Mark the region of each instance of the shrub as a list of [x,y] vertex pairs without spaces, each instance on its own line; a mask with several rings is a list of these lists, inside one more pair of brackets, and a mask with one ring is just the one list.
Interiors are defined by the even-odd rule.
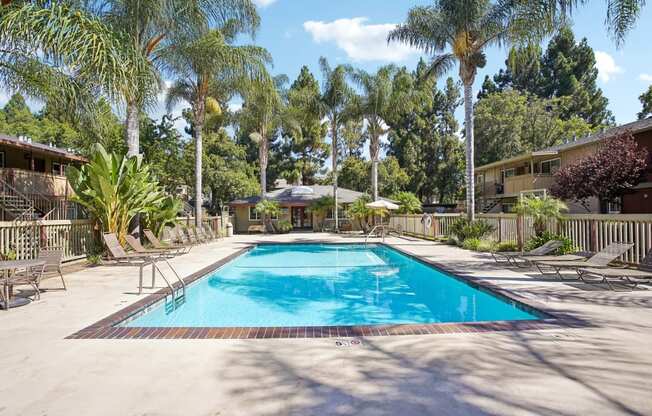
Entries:
[[285,220],[281,220],[276,223],[276,227],[275,228],[277,233],[289,233],[293,228],[292,224],[289,221]]
[[463,241],[467,239],[481,239],[494,231],[494,227],[484,220],[478,220],[471,222],[465,218],[460,218],[453,223],[450,228],[451,234],[459,241]]
[[476,251],[484,252],[488,252],[495,251],[496,244],[497,243],[492,240],[480,240],[480,243],[477,248]]
[[524,247],[525,251],[529,251],[541,246],[547,242],[551,240],[559,240],[563,242],[563,245],[554,253],[558,255],[568,254],[577,251],[576,247],[573,244],[572,240],[564,236],[554,234],[547,231],[542,234],[538,236],[535,236],[528,240]]
[[481,240],[478,238],[468,238],[463,240],[461,247],[468,250],[478,251],[478,249],[481,244]]
[[418,213],[422,211],[422,207],[421,202],[417,196],[413,193],[404,191],[392,194],[390,198],[398,202],[399,208],[396,212],[399,214],[409,214]]
[[497,243],[495,247],[495,251],[499,252],[518,251],[518,245],[516,242],[512,241],[505,241],[503,242]]

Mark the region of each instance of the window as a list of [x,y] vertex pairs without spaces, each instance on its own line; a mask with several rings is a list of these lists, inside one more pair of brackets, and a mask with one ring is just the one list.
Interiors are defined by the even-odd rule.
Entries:
[[606,212],[609,214],[617,214],[621,213],[622,205],[622,201],[621,197],[618,197],[611,201],[606,201]]
[[544,175],[552,175],[559,170],[561,164],[559,158],[555,159],[554,159],[541,162],[541,164],[540,173]]
[[256,211],[255,206],[250,206],[249,209],[249,221],[259,221],[261,218],[259,212]]
[[502,170],[501,175],[501,182],[504,183],[506,178],[515,176],[515,172],[516,173],[514,168],[512,168],[508,169]]
[[46,170],[46,168],[45,159],[35,158],[34,157],[33,162],[34,171],[39,172],[45,172]]
[[[343,219],[348,218],[346,211],[346,208],[339,208],[338,211],[338,219]],[[329,209],[326,216],[326,219],[332,220],[334,219],[333,210],[331,209]]]
[[57,162],[52,162],[52,174],[55,175],[62,175],[63,173],[61,164]]
[[5,166],[5,153],[4,151],[0,151],[0,168],[4,168]]

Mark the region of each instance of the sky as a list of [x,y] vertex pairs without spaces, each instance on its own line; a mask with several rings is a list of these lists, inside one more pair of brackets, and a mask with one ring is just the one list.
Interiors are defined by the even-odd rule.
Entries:
[[[274,58],[273,74],[285,74],[292,80],[297,76],[302,66],[307,65],[316,77],[320,78],[318,62],[319,56],[325,56],[332,65],[347,63],[371,72],[388,63],[414,68],[422,54],[418,51],[397,43],[387,45],[386,38],[388,31],[405,19],[411,6],[431,3],[425,0],[255,0],[263,23],[254,39],[244,40],[268,49]],[[641,106],[637,97],[652,84],[652,54],[649,49],[652,36],[652,25],[644,24],[652,21],[652,4],[645,7],[636,28],[628,34],[624,44],[618,49],[603,25],[606,12],[606,1],[593,1],[588,5],[577,9],[573,16],[573,29],[578,40],[585,37],[595,52],[599,74],[598,85],[609,100],[609,107],[614,114],[618,124],[634,121]],[[487,50],[487,66],[479,71],[474,88],[477,93],[485,75],[494,75],[504,65],[507,49],[494,47]],[[160,118],[164,112],[161,94],[159,107],[152,110],[150,116]],[[7,91],[0,91],[0,107],[8,98]],[[461,125],[463,115],[460,107],[457,115]],[[452,69],[449,75],[457,78],[457,69]],[[181,119],[176,126],[181,129],[185,123]],[[40,104],[31,102],[32,108],[38,109]],[[235,109],[239,105],[237,101],[231,104]],[[181,106],[173,112],[180,114]]]

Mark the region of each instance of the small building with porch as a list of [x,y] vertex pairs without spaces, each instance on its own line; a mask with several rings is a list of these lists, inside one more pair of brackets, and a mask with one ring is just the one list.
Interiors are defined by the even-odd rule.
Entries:
[[[312,185],[308,186],[287,186],[271,191],[266,194],[267,199],[278,203],[281,209],[280,215],[272,220],[276,221],[285,220],[290,222],[295,230],[307,230],[320,231],[334,228],[334,216],[332,208],[325,215],[311,212],[310,207],[313,202],[325,196],[333,196],[333,187],[329,185]],[[262,199],[259,195],[230,201],[229,206],[234,218],[234,232],[239,233],[246,233],[262,229],[262,219],[255,209],[256,204]],[[340,207],[338,211],[339,229],[345,231],[360,231],[360,224],[348,218],[346,212],[349,205],[366,194],[344,188],[338,188],[338,202]]]
[[0,134],[0,220],[6,221],[20,219],[30,220],[43,218],[54,219],[77,219],[84,215],[80,207],[69,200],[73,193],[65,174],[66,167],[70,165],[78,166],[87,162],[87,159],[70,150],[58,148],[49,144],[36,143],[25,137],[16,137]]

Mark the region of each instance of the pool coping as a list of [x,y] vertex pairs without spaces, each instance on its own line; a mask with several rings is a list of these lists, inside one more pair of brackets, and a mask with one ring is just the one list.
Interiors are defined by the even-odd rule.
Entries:
[[[166,298],[169,289],[163,288],[128,306],[65,338],[68,339],[253,339],[354,337],[467,333],[477,333],[587,327],[588,323],[573,316],[549,308],[543,303],[521,296],[513,291],[484,280],[462,275],[443,264],[419,256],[384,242],[374,242],[373,245],[383,245],[424,264],[441,270],[451,277],[459,280],[479,290],[485,291],[506,301],[520,303],[527,312],[547,316],[532,320],[486,321],[474,322],[414,324],[392,324],[337,326],[263,327],[121,327],[117,325],[150,308]],[[245,253],[258,245],[285,244],[362,244],[351,242],[277,242],[266,241],[249,245],[191,274],[182,280],[188,285]],[[175,288],[179,286],[177,281]]]

